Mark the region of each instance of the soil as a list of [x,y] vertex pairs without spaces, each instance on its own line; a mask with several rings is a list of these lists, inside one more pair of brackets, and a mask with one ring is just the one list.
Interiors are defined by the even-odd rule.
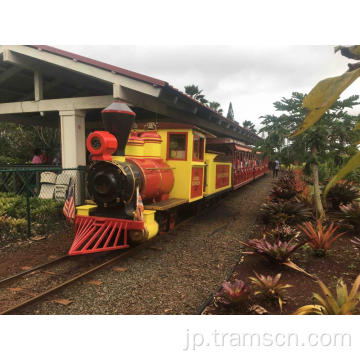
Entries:
[[66,255],[69,248],[73,240],[74,234],[73,226],[69,225],[65,225],[61,232],[58,231],[45,237],[35,237],[29,240],[27,239],[10,244],[5,247],[0,248],[0,278],[4,278],[22,271],[22,267],[27,266],[32,267],[47,262],[52,259]]
[[[293,285],[287,291],[287,300],[281,313],[277,300],[272,300],[259,296],[256,297],[252,296],[250,300],[250,305],[259,305],[266,309],[269,314],[292,314],[300,307],[306,305],[315,303],[312,299],[313,293],[318,293],[322,296],[322,292],[315,280],[301,272],[289,268],[284,265],[277,265],[258,255],[245,255],[242,262],[237,265],[229,280],[240,279],[249,284],[250,284],[249,276],[254,276],[254,272],[260,274],[273,276],[281,272],[281,283]],[[349,233],[334,242],[332,246],[327,252],[325,256],[319,257],[314,252],[309,246],[304,246],[300,248],[293,255],[291,259],[294,263],[306,271],[322,280],[334,295],[337,281],[342,278],[347,285],[349,290],[356,278],[360,273],[360,249],[356,248],[350,241],[354,234]],[[213,300],[205,310],[203,314],[245,314],[248,312],[242,311],[237,311],[219,306],[217,307]],[[261,227],[259,224],[250,238],[262,237]]]

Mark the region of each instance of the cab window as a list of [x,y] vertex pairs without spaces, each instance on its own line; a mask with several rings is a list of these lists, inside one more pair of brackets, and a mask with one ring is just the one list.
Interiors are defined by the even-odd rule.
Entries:
[[193,160],[196,161],[203,161],[204,157],[204,138],[194,135],[193,146]]
[[187,134],[185,133],[169,133],[168,136],[168,150],[167,159],[172,160],[186,160],[187,156],[186,152],[187,140]]

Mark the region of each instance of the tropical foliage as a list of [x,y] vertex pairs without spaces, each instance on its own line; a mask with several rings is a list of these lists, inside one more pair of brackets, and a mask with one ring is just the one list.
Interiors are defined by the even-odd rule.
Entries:
[[249,277],[255,290],[254,295],[258,295],[260,294],[270,298],[274,298],[278,300],[280,310],[282,310],[283,304],[285,300],[286,296],[286,289],[293,286],[289,284],[284,284],[280,283],[281,273],[280,273],[273,277],[269,275],[268,276],[260,275],[255,272],[255,277]]
[[355,231],[360,232],[360,202],[356,201],[346,205],[340,205],[341,215],[342,219],[351,225],[352,225]]
[[322,224],[321,220],[317,220],[315,227],[311,222],[305,222],[302,227],[300,224],[299,227],[302,230],[306,237],[306,241],[315,252],[319,255],[324,255],[325,253],[330,247],[334,241],[344,235],[345,233],[336,234],[338,227],[332,223],[328,226]]
[[260,209],[260,215],[262,220],[264,224],[273,225],[277,225],[281,224],[285,225],[293,225],[304,222],[310,219],[312,215],[312,210],[305,205],[301,203],[294,201],[289,201],[285,202],[279,201],[281,202],[268,202],[263,204]]
[[241,280],[235,278],[234,282],[223,282],[221,291],[214,296],[223,304],[231,306],[237,306],[245,304],[249,297],[250,293],[250,288]]
[[247,243],[242,243],[250,248],[256,253],[260,255],[263,255],[270,260],[279,263],[284,263],[288,261],[291,254],[295,252],[302,244],[302,243],[295,241],[297,240],[283,241],[279,240],[274,242],[267,241],[265,237],[261,239],[255,239],[251,240]]
[[321,280],[317,280],[324,296],[314,293],[313,298],[319,304],[306,305],[296,310],[295,315],[308,315],[312,314],[317,315],[349,315],[358,313],[359,309],[360,294],[359,290],[360,282],[360,274],[356,279],[349,293],[346,285],[342,279],[339,279],[336,288],[336,295],[335,297]]
[[[306,112],[306,116],[304,120],[293,133],[291,137],[295,137],[309,130],[316,127],[328,110],[336,104],[340,95],[347,88],[360,76],[360,63],[350,64],[348,71],[341,75],[320,81],[311,91],[304,100],[302,105]],[[332,186],[333,186],[341,179],[360,165],[360,152],[356,148],[353,155],[336,175],[328,184],[324,192],[325,197]],[[342,55],[354,59],[360,60],[360,45],[356,45],[349,47],[339,46],[335,48],[335,51],[340,51]],[[359,130],[359,125],[355,125],[352,130]]]
[[352,182],[344,181],[340,181],[336,184],[329,190],[327,198],[331,201],[333,209],[338,210],[340,205],[342,204],[346,205],[350,203],[360,197],[360,191],[356,188]]

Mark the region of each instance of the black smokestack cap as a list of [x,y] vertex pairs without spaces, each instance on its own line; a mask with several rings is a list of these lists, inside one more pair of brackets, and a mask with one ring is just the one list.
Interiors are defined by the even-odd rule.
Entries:
[[120,100],[115,100],[113,103],[101,111],[101,114],[105,130],[113,134],[116,138],[118,142],[118,147],[114,155],[117,156],[125,156],[125,147],[127,143],[130,132],[135,119],[136,114],[130,109],[126,103]]

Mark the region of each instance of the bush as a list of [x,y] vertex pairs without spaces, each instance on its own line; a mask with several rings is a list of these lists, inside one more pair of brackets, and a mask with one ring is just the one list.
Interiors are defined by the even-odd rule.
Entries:
[[280,224],[293,225],[298,224],[306,221],[311,218],[312,214],[312,210],[307,207],[301,203],[290,201],[285,202],[269,202],[262,205],[260,209],[260,213],[262,220],[264,224],[275,225],[282,225]]
[[[63,203],[52,199],[41,199],[33,197],[34,198],[30,198],[30,203],[31,219],[35,222],[42,223],[55,220],[62,215],[62,209]],[[0,216],[6,215],[12,218],[19,219],[26,219],[27,215],[26,204],[26,197],[9,193],[0,193]]]
[[327,199],[331,201],[333,210],[338,210],[341,204],[346,205],[350,203],[360,197],[360,193],[358,189],[353,186],[353,183],[346,181],[340,181],[336,184],[330,189],[328,194]]

